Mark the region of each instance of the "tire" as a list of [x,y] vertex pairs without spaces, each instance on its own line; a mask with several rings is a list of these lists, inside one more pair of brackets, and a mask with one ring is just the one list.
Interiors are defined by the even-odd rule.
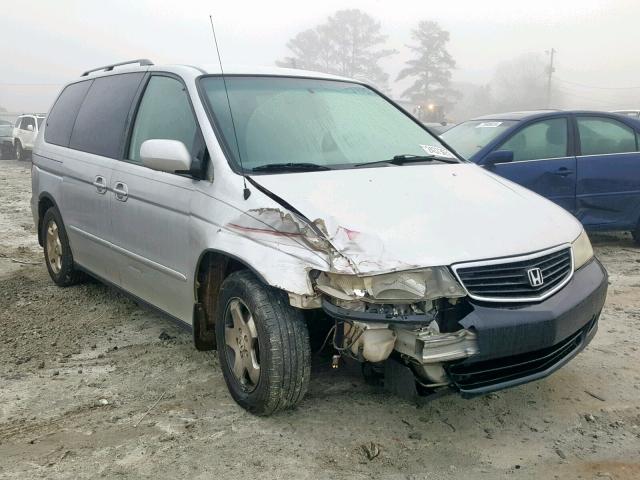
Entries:
[[43,241],[45,262],[51,279],[60,287],[66,287],[78,283],[85,276],[74,268],[73,258],[64,226],[60,213],[56,207],[51,207],[45,213],[42,224],[42,231],[41,233]]
[[18,141],[16,141],[14,149],[15,149],[15,159],[19,161],[23,161],[24,159],[24,150],[22,147],[21,143]]
[[[251,413],[264,416],[296,406],[306,394],[309,382],[311,363],[308,331],[301,311],[290,306],[285,293],[263,284],[251,272],[244,270],[230,274],[224,281],[220,289],[216,321],[216,337],[218,354],[225,381],[232,396],[237,403]],[[238,358],[238,351],[243,353]],[[236,357],[240,362],[239,369]]]

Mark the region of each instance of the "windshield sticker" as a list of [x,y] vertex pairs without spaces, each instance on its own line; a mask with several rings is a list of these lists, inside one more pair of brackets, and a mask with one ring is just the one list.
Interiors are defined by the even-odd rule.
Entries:
[[439,146],[426,145],[420,144],[420,146],[427,154],[447,158],[457,158],[450,151],[443,147]]
[[498,121],[496,122],[483,122],[477,125],[475,128],[495,128],[501,125],[503,123]]

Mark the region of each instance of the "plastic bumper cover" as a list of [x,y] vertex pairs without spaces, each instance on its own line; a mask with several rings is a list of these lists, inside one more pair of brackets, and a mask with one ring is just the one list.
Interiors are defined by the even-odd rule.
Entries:
[[465,360],[447,366],[447,371],[453,383],[463,396],[469,397],[518,385],[546,377],[564,365],[575,356],[591,341],[597,330],[597,321],[605,301],[608,283],[606,271],[596,258],[575,272],[571,281],[561,290],[543,302],[509,307],[475,304],[472,312],[459,322],[465,327],[473,329],[477,335],[479,353]]

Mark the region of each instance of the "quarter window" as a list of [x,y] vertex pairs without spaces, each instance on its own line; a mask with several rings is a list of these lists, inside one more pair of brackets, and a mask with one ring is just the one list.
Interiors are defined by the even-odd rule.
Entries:
[[179,81],[173,78],[165,76],[152,76],[149,81],[139,107],[132,133],[128,155],[128,159],[134,162],[140,162],[140,149],[143,142],[150,139],[165,139],[181,141],[187,148],[193,157],[202,158],[204,143],[196,123],[184,85]]
[[92,80],[75,83],[67,86],[60,95],[49,113],[47,117],[46,128],[44,137],[46,142],[52,144],[68,147],[73,127],[77,114],[91,84]]
[[636,135],[635,131],[619,121],[603,117],[578,117],[577,121],[580,138],[581,155],[596,155],[618,153],[633,152],[638,150]]
[[500,147],[499,150],[513,151],[513,161],[519,161],[539,159],[559,158],[567,156],[567,147],[568,143],[567,132],[567,118],[556,118],[537,122],[525,127],[519,131]]

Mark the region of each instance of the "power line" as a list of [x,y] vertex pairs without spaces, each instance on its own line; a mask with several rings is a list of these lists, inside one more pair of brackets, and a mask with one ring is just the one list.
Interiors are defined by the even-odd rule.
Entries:
[[609,87],[597,86],[589,85],[562,79],[556,76],[555,80],[565,83],[585,88],[597,89],[610,90],[627,90],[640,89],[640,86],[615,87]]

